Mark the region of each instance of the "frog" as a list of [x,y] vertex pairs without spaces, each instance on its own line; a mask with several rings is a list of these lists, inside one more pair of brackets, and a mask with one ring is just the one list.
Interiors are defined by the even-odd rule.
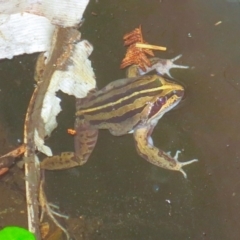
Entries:
[[[66,169],[84,165],[88,160],[96,144],[99,130],[106,129],[114,136],[121,136],[127,134],[133,134],[136,149],[138,154],[143,158],[155,166],[170,170],[181,172],[186,179],[187,175],[183,167],[198,161],[197,159],[181,162],[178,159],[179,151],[172,157],[170,153],[164,151],[156,147],[151,136],[155,127],[164,114],[174,108],[182,99],[184,95],[184,87],[171,79],[170,70],[173,68],[188,68],[188,66],[176,65],[174,62],[182,56],[180,55],[172,59],[150,58],[150,66],[146,66],[145,72],[136,65],[129,67],[127,71],[127,78],[113,81],[100,90],[96,89],[90,91],[86,98],[76,99],[76,112],[75,129],[76,133],[74,139],[75,152],[64,152],[59,155],[48,157],[43,160],[40,165],[42,169],[53,170]],[[163,76],[168,74],[168,78]]]

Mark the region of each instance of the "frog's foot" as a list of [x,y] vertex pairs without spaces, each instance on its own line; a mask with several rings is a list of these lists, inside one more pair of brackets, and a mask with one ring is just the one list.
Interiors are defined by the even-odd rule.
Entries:
[[[182,153],[180,152],[182,151],[178,150],[173,158],[176,162],[175,170],[178,171],[180,171],[184,176],[184,178],[187,178],[187,174],[185,172],[182,168],[183,166],[188,165],[190,164],[198,161],[198,159],[194,159],[189,161],[184,162],[180,162],[178,161],[178,157],[179,153]],[[170,155],[169,153],[168,155]]]
[[[175,64],[174,62],[180,58],[182,57],[182,53],[174,58],[170,59],[152,58],[149,59],[151,64],[151,67],[145,66],[146,67],[146,71],[144,71],[138,67],[137,66],[138,74],[139,75],[143,75],[155,69],[156,70],[158,74],[162,75],[162,76],[166,74],[167,75],[171,78],[173,78],[170,73],[170,70],[173,68],[178,68],[185,69],[189,68],[189,66],[179,65]],[[132,72],[134,69],[133,67],[133,69]]]
[[149,162],[159,167],[174,171],[179,171],[183,174],[186,179],[187,175],[182,168],[184,166],[192,163],[197,161],[199,160],[195,159],[185,162],[179,162],[178,160],[178,156],[181,151],[177,151],[174,157],[171,156],[170,153],[167,153],[157,148],[153,145],[153,141],[151,139],[151,135],[153,128],[153,126],[149,126],[151,127],[146,127],[135,129],[134,134],[135,144],[139,155],[141,156]]
[[170,59],[159,59],[158,63],[156,65],[156,71],[161,75],[165,75],[165,74],[169,76],[171,78],[173,78],[170,73],[170,70],[173,68],[178,68],[185,69],[189,68],[189,66],[179,65],[175,64],[174,62],[183,56],[182,55],[182,54],[179,55],[174,58]]

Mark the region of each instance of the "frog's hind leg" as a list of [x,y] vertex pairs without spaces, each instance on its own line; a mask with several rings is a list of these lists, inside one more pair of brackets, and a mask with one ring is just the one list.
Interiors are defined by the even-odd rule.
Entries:
[[134,137],[136,145],[136,148],[140,156],[141,156],[148,161],[153,164],[159,167],[161,167],[170,170],[179,171],[183,174],[186,179],[188,177],[182,168],[184,166],[192,163],[197,161],[199,160],[195,159],[185,162],[180,162],[178,161],[178,157],[179,151],[177,151],[176,155],[173,157],[169,156],[171,155],[155,147],[152,140],[151,135],[152,131],[154,127],[150,125],[150,127],[136,129],[134,132]]
[[74,137],[75,148],[75,152],[64,152],[60,154],[62,155],[57,155],[50,157],[45,158],[41,163],[41,168],[44,169],[51,170],[55,170],[71,168],[76,166],[80,166],[86,163],[94,148],[97,141],[98,134],[98,130],[96,129],[92,129],[89,124],[89,123],[82,120],[77,119],[75,125],[76,134]]
[[84,165],[82,164],[86,163],[92,152],[96,144],[98,136],[98,129],[95,129],[91,127],[89,123],[83,120],[79,120],[75,125],[75,129],[77,133],[74,140],[75,152],[79,165]]

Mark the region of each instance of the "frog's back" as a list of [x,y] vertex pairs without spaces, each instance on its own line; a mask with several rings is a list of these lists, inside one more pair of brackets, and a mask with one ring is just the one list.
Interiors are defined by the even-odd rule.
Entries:
[[121,125],[121,127],[126,126],[130,131],[135,124],[137,124],[138,119],[137,115],[140,114],[146,105],[156,94],[156,92],[160,93],[161,92],[160,88],[162,85],[161,77],[157,75],[142,76],[137,78],[126,79],[122,79],[112,82],[102,89],[91,95],[85,103],[78,107],[77,115],[89,121],[92,126],[96,126],[99,128],[105,128],[110,129]]
[[[162,82],[160,80],[161,76],[155,75],[147,76],[143,76],[135,78],[123,79],[117,80],[110,83],[102,89],[88,97],[87,101],[83,102],[81,106],[79,104],[78,109],[79,111],[77,115],[84,115],[88,113],[92,112],[96,113],[96,110],[104,109],[106,110],[108,106],[119,106],[126,105],[126,99],[129,102],[134,102],[138,98],[147,95],[149,96],[149,90],[158,88],[162,86]],[[152,95],[156,95],[156,91],[153,91]]]

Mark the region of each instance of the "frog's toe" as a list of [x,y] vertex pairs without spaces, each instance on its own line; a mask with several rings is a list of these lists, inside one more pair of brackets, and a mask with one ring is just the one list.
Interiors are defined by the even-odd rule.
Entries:
[[185,65],[180,65],[174,64],[174,62],[182,57],[182,54],[181,54],[179,55],[174,58],[167,60],[171,63],[169,63],[170,68],[182,68],[187,69],[190,67]]
[[187,178],[187,174],[185,172],[182,168],[183,166],[188,165],[190,164],[198,161],[198,159],[195,159],[184,162],[179,162],[178,159],[178,155],[182,152],[179,150],[177,150],[175,156],[173,158],[176,162],[177,163],[176,170],[181,172],[184,176],[186,178]]
[[173,157],[178,163],[178,155],[182,152],[179,150],[177,150],[175,156]]
[[170,69],[169,69],[165,71],[165,75],[166,75],[172,79],[174,79],[170,73]]
[[181,58],[182,56],[182,54],[179,54],[179,55],[169,60],[172,62],[173,62]]
[[183,166],[188,165],[190,164],[198,161],[198,159],[194,159],[189,161],[183,162],[176,161],[178,162],[178,170],[183,174],[184,178],[187,178],[187,174],[185,172],[182,168]]
[[169,151],[165,153],[167,154],[167,155],[171,157],[171,151]]
[[194,159],[189,161],[183,162],[181,162],[182,167],[183,166],[188,165],[194,162],[197,162],[198,160],[199,159]]

